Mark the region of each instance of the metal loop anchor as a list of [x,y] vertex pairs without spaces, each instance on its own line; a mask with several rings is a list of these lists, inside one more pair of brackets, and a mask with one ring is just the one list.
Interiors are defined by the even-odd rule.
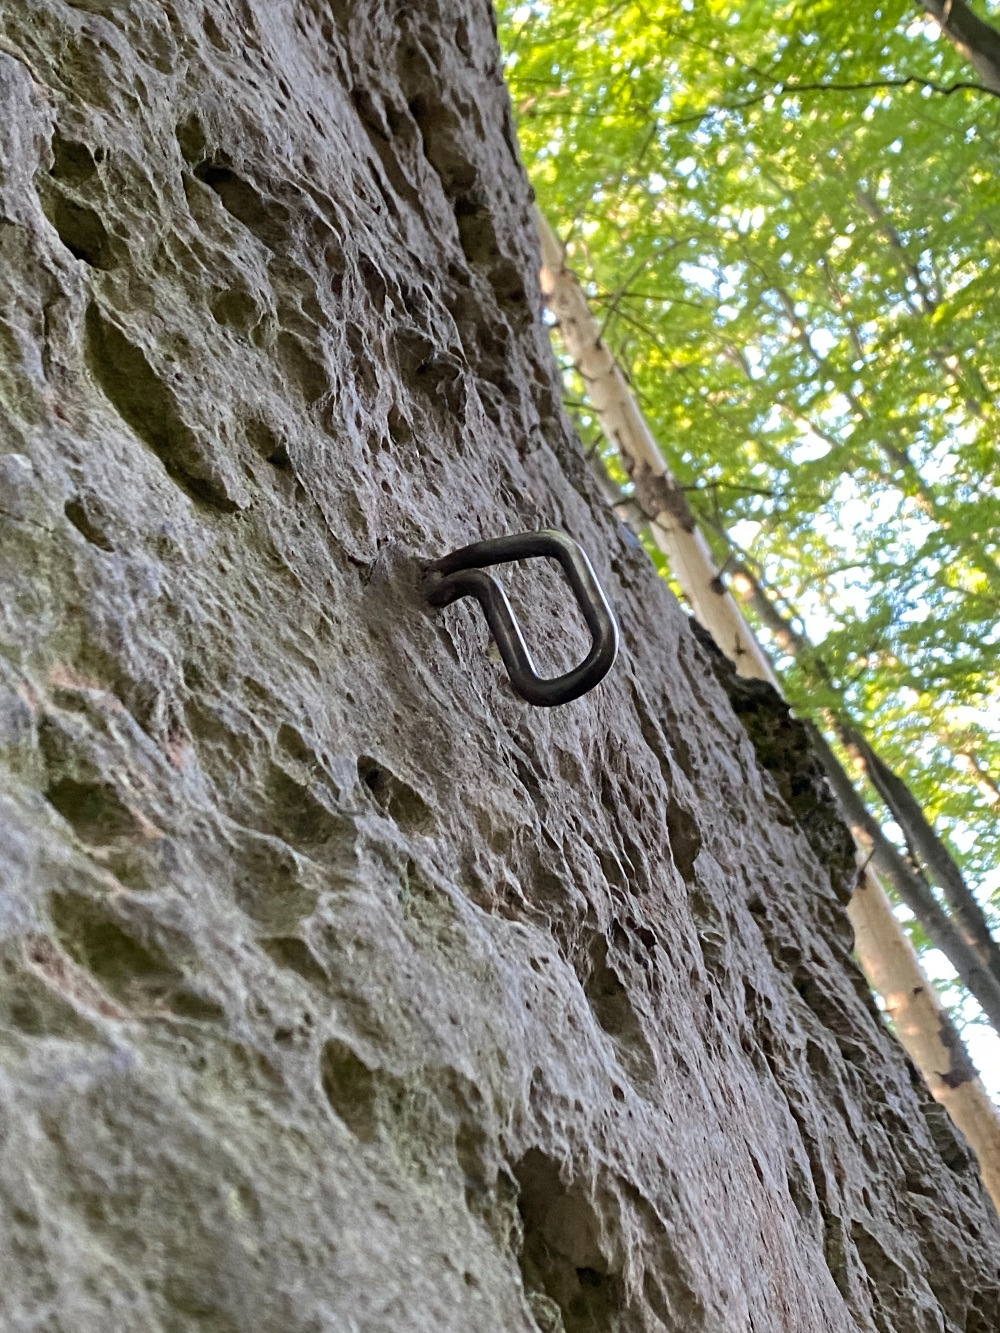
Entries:
[[[428,600],[434,607],[444,607],[465,596],[474,596],[482,607],[515,691],[534,706],[553,706],[572,701],[596,686],[608,672],[617,657],[619,638],[616,622],[589,560],[580,546],[561,530],[542,530],[482,541],[466,546],[428,565],[428,571],[442,576],[428,594]],[[546,679],[539,677],[504,589],[481,567],[544,555],[558,560],[572,588],[593,640],[590,652],[580,665],[558,677]]]

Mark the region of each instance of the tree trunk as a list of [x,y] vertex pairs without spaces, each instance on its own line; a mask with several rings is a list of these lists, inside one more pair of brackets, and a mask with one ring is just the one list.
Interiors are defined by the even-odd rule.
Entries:
[[902,857],[870,813],[848,774],[817,728],[810,726],[815,748],[857,844],[881,879],[915,915],[933,946],[944,954],[995,1030],[1000,1034],[1000,992],[991,973],[959,925],[938,902],[925,876]]
[[[604,513],[565,421],[539,307],[536,245],[488,11],[478,0],[322,5],[304,1],[1,0],[0,405],[0,1111],[1,1327],[97,1333],[323,1333],[737,1330],[852,1333],[889,1327],[991,1333],[1000,1307],[999,1229],[971,1159],[883,1026],[853,965],[843,905],[851,872],[835,819],[810,844],[756,757],[703,648],[638,545]],[[620,617],[627,651],[599,689],[560,709],[533,709],[514,696],[487,647],[477,607],[429,608],[423,565],[467,541],[553,524],[588,549]],[[559,670],[586,646],[552,571],[535,563],[506,576],[543,669]]]
[[995,1104],[991,1101],[935,991],[922,974],[915,950],[900,929],[887,899],[869,870],[863,870],[849,907],[858,957],[868,978],[883,999],[900,1040],[920,1071],[932,1070],[931,1091],[969,1141],[978,1145],[984,1182],[994,1200],[1000,1199],[1000,1127]]
[[856,758],[900,829],[916,866],[923,868],[926,876],[940,888],[952,919],[981,970],[990,980],[1000,1016],[1000,948],[992,935],[983,910],[969,888],[950,850],[928,821],[921,807],[907,785],[880,757],[862,734],[850,725],[840,727],[840,738],[852,756]]
[[977,15],[964,0],[918,0],[917,6],[935,20],[943,33],[976,71],[985,87],[1000,95],[1000,32]]
[[[903,857],[868,809],[850,776],[817,729],[812,728],[818,756],[839,799],[846,820],[870,864],[921,922],[932,944],[944,954],[995,1030],[1000,1034],[1000,951],[991,934],[985,914],[967,886],[957,864],[903,780],[889,768],[858,730],[837,713],[828,718],[843,744],[858,760],[913,853],[912,863]],[[825,687],[832,684],[829,672],[812,643],[785,618],[760,581],[744,563],[733,570],[733,582],[783,650],[791,654]],[[928,876],[942,889],[949,911],[939,903]]]
[[588,397],[609,438],[619,450],[650,515],[653,538],[667,558],[671,570],[698,619],[744,677],[777,683],[767,660],[721,578],[710,549],[692,515],[683,492],[670,470],[614,355],[607,346],[578,281],[566,264],[564,248],[541,213],[537,217],[543,257],[542,288],[574,365],[587,387]]

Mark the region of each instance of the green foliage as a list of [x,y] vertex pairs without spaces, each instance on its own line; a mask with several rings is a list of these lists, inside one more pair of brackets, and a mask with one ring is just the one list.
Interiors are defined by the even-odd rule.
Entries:
[[[733,545],[746,550],[819,649],[824,665],[777,656],[789,696],[803,711],[834,705],[858,721],[881,754],[907,780],[984,900],[995,895],[1000,826],[987,783],[1000,777],[1000,460],[997,449],[1000,364],[1000,97],[967,86],[976,76],[912,4],[892,0],[870,7],[855,0],[654,0],[593,6],[577,0],[500,0],[501,34],[523,152],[543,210],[571,247],[570,259],[605,321],[606,337],[632,376],[651,424],[723,560]],[[595,425],[584,411],[581,425],[594,444]]]

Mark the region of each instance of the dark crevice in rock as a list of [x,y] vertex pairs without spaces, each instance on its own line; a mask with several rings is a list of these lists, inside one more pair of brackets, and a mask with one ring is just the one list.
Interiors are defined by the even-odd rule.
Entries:
[[418,328],[402,325],[397,332],[395,341],[401,377],[410,388],[439,401],[440,408],[451,413],[461,413],[465,400],[465,379],[469,371],[464,357],[453,350],[440,347]]
[[519,1188],[518,1209],[522,1225],[522,1241],[518,1257],[528,1301],[537,1318],[547,1319],[549,1329],[559,1329],[556,1317],[561,1317],[563,1333],[592,1333],[592,1329],[618,1333],[636,1333],[645,1326],[641,1318],[629,1318],[622,1276],[610,1265],[601,1248],[608,1236],[585,1188],[564,1182],[558,1162],[537,1148],[531,1148],[512,1169]]
[[42,193],[43,208],[65,247],[76,258],[97,269],[109,270],[115,267],[111,238],[99,213],[89,206],[69,197],[56,187]]
[[384,112],[365,89],[355,88],[351,94],[351,98],[390,189],[395,192],[397,199],[387,199],[383,189],[383,195],[395,216],[399,211],[398,200],[412,207],[418,203],[420,197],[418,191],[406,175],[399,160],[397,136],[402,118],[396,117],[396,130],[391,129],[389,120]]
[[[68,975],[66,956],[46,936],[27,937],[23,943],[23,959],[8,956],[0,960],[0,1020],[24,1036],[89,1043],[99,1040],[99,1032],[92,1022],[79,1011],[79,1005],[88,998],[76,992]],[[97,1003],[92,1008],[101,1009]]]
[[191,460],[198,458],[201,448],[193,431],[183,419],[174,395],[154,369],[140,346],[129,339],[120,327],[102,313],[96,304],[90,304],[86,319],[86,357],[91,372],[117,412],[162,462],[169,476],[195,502],[223,512],[232,512],[238,507],[219,480],[191,471]]
[[209,161],[203,162],[194,169],[194,175],[216,193],[227,212],[249,230],[268,248],[276,252],[284,250],[288,243],[291,214],[285,205],[267,195],[229,166],[222,163]]
[[[417,47],[400,47],[401,57],[407,60],[407,78],[420,83],[421,91],[408,100],[408,109],[419,134],[424,155],[439,178],[446,197],[453,201],[462,193],[471,190],[478,177],[477,168],[464,149],[462,125],[453,109],[443,102],[438,92],[433,71],[429,69],[427,56]],[[422,66],[425,72],[421,78],[418,72]]]
[[471,130],[440,97],[434,72],[428,54],[418,47],[404,45],[401,50],[402,67],[411,89],[419,89],[408,99],[408,109],[419,133],[423,154],[439,178],[443,192],[451,204],[461,247],[470,268],[484,273],[500,306],[527,307],[525,276],[518,261],[504,253],[496,229],[496,208],[466,147]]
[[252,293],[244,289],[233,287],[219,292],[212,300],[210,308],[213,317],[220,325],[232,329],[242,336],[250,338],[260,326],[263,318],[263,312]]
[[595,935],[588,950],[588,969],[580,979],[595,1018],[611,1040],[619,1060],[639,1090],[647,1092],[655,1088],[657,1077],[656,1060],[624,980],[611,961],[608,940],[602,935]]
[[300,732],[295,728],[286,723],[282,723],[279,728],[276,739],[277,746],[292,759],[310,768],[317,763],[317,756]]
[[176,135],[182,157],[189,166],[195,166],[204,160],[207,141],[207,134],[201,118],[193,111],[177,126]]
[[279,471],[292,471],[292,464],[286,446],[280,442],[271,452],[266,455],[266,461]]
[[102,215],[84,195],[98,170],[97,156],[103,157],[102,149],[96,154],[85,144],[65,139],[56,131],[53,137],[53,164],[48,173],[38,178],[39,195],[43,210],[58,234],[62,243],[74,257],[97,269],[111,270],[116,264],[113,244]]
[[305,940],[297,936],[276,936],[260,940],[260,946],[276,965],[293,972],[312,986],[323,988],[329,983],[329,975]]
[[302,849],[318,848],[332,841],[338,841],[351,834],[352,825],[346,817],[328,808],[325,802],[330,799],[321,787],[308,785],[282,767],[271,764],[264,785],[269,804],[268,818],[276,836]]
[[433,811],[421,795],[405,781],[396,776],[382,764],[368,756],[362,755],[357,762],[358,776],[365,789],[369,792],[379,810],[406,831],[427,832],[433,827],[434,821]]
[[141,942],[104,903],[81,894],[64,893],[51,895],[49,906],[55,936],[72,959],[95,979],[106,991],[128,1007],[144,1012],[169,1012],[179,1017],[215,1021],[223,1017],[222,1007],[190,989],[182,973],[169,961],[163,951],[149,942]]
[[671,854],[678,870],[687,883],[692,883],[696,877],[696,862],[702,846],[702,838],[696,817],[672,795],[666,804],[665,815],[667,835]]
[[259,834],[245,833],[236,841],[231,872],[235,904],[263,930],[275,935],[291,935],[303,920],[312,915],[319,901],[321,880],[318,874],[312,872],[310,865],[278,839]]
[[266,460],[277,471],[287,473],[293,472],[294,468],[286,440],[266,421],[258,417],[248,420],[245,427],[247,439],[254,451]]
[[460,242],[464,255],[471,266],[488,266],[499,257],[500,253],[493,216],[486,199],[473,193],[465,193],[458,196],[453,204]]
[[64,511],[66,517],[88,542],[107,552],[113,552],[116,547],[100,525],[77,496],[65,502]]
[[331,1038],[324,1045],[320,1062],[320,1081],[325,1096],[332,1110],[358,1139],[366,1143],[373,1143],[377,1131],[376,1108],[376,1082],[374,1073],[350,1046],[338,1039]]
[[61,816],[69,822],[79,838],[90,846],[102,846],[123,835],[135,835],[138,831],[138,822],[110,784],[102,782],[82,782],[65,777],[52,783],[46,790],[46,797]]
[[102,148],[93,150],[87,145],[78,141],[68,140],[56,131],[53,137],[53,164],[48,174],[55,180],[63,182],[71,186],[79,186],[90,180],[97,172],[98,164],[104,160],[105,154]]

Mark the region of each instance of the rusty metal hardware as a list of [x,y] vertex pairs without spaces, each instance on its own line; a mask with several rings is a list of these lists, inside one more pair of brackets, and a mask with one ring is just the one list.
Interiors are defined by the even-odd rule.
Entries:
[[[618,627],[586,553],[568,535],[555,529],[504,536],[468,545],[428,565],[428,572],[442,576],[427,594],[431,605],[442,608],[465,596],[475,597],[482,607],[514,689],[528,702],[537,706],[553,706],[575,700],[598,684],[612,667],[618,653]],[[547,679],[539,677],[507,597],[498,583],[482,567],[543,555],[559,561],[594,640],[590,652],[580,665],[560,676]]]

